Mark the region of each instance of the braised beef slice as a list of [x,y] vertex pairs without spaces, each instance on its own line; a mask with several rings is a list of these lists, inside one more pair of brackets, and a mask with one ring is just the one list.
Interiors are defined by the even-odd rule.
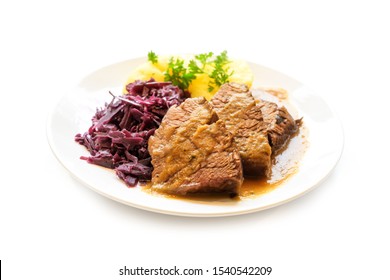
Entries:
[[278,152],[278,151],[284,147],[291,137],[293,135],[298,131],[301,120],[294,120],[290,114],[285,107],[278,107],[278,105],[272,102],[262,100],[258,105],[261,110],[263,114],[264,121],[267,126],[266,130],[268,135],[268,139],[274,153]]
[[152,189],[172,194],[186,195],[192,193],[201,193],[210,192],[234,194],[238,193],[243,180],[242,167],[239,154],[232,136],[226,129],[224,122],[220,120],[208,102],[203,98],[193,98],[185,100],[180,106],[170,107],[160,126],[149,140],[149,152],[152,157],[152,164],[154,168],[152,175]]
[[222,86],[219,91],[215,94],[211,101],[212,106],[217,113],[220,119],[224,121],[227,129],[234,137],[234,141],[237,145],[242,162],[244,174],[250,176],[270,176],[271,168],[271,157],[272,151],[268,141],[267,132],[267,125],[264,121],[264,117],[261,109],[256,104],[256,102],[251,92],[245,84],[229,83]]

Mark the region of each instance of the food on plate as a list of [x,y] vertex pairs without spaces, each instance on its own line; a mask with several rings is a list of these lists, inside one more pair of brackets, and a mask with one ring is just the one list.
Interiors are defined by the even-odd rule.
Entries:
[[283,104],[287,97],[287,91],[273,88],[252,89],[253,76],[248,63],[229,59],[225,51],[216,56],[212,52],[195,55],[177,56],[158,56],[151,51],[148,55],[148,61],[136,68],[130,76],[124,88],[124,95],[115,96],[110,92],[112,100],[102,108],[98,109],[92,119],[92,125],[87,132],[75,135],[75,141],[87,148],[91,155],[80,157],[90,163],[114,169],[118,177],[131,187],[138,185],[138,182],[148,182],[147,189],[171,195],[187,196],[208,193],[227,194],[232,197],[253,193],[246,182],[264,178],[270,182],[279,182],[294,170],[292,166],[293,159],[285,151],[292,142],[296,146],[292,149],[303,151],[295,137],[301,130],[302,119],[295,119]]
[[166,193],[184,195],[194,193],[227,193],[231,195],[237,195],[243,180],[242,169],[239,153],[231,135],[226,129],[224,122],[220,120],[210,104],[202,97],[186,99],[180,106],[170,107],[160,126],[149,140],[149,152],[152,158],[152,164],[154,168],[152,178],[152,189]]
[[271,171],[271,157],[272,151],[268,139],[266,131],[267,125],[264,121],[263,113],[257,105],[255,100],[251,92],[245,84],[229,83],[222,86],[218,92],[214,96],[211,100],[211,104],[221,120],[223,120],[228,130],[233,136],[240,153],[243,167],[243,171],[245,175],[254,176],[269,176]]
[[159,126],[164,116],[170,107],[181,104],[187,97],[183,91],[169,82],[157,82],[152,79],[144,82],[139,81],[126,85],[127,94],[119,96],[114,96],[109,104],[105,104],[104,108],[97,109],[96,113],[92,118],[92,125],[87,132],[75,135],[75,141],[87,148],[91,156],[83,156],[80,158],[90,163],[110,168],[115,169],[118,177],[125,181],[128,186],[133,186],[137,185],[138,181],[145,182],[151,179],[152,170],[151,159],[148,150],[148,142],[149,138]]
[[147,61],[135,69],[128,77],[126,84],[139,80],[148,80],[151,76],[157,81],[169,81],[190,93],[192,97],[204,97],[209,101],[222,85],[228,82],[235,82],[245,84],[249,87],[252,87],[253,77],[253,72],[246,61],[235,59],[229,59],[225,51],[216,56],[213,52],[204,53],[196,55],[157,56],[154,52],[149,52]]
[[266,130],[268,135],[269,142],[272,148],[273,153],[276,153],[283,148],[291,137],[293,135],[298,131],[302,119],[294,120],[293,118],[284,106],[279,106],[275,103],[263,100],[261,100],[258,105],[262,112],[264,117],[264,122],[267,126]]

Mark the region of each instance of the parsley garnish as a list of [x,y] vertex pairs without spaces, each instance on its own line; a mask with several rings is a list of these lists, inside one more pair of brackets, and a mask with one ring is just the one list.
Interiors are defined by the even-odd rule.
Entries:
[[[227,51],[223,51],[222,53],[214,57],[213,51],[211,52],[195,55],[194,59],[190,60],[187,67],[184,66],[184,60],[171,57],[168,64],[168,67],[164,74],[164,81],[170,81],[175,85],[185,90],[187,90],[192,81],[195,79],[198,74],[207,74],[210,79],[209,87],[208,88],[209,92],[213,91],[215,87],[219,87],[225,83],[229,82],[229,78],[233,75],[233,71],[229,71],[229,67],[227,66],[230,62],[227,55]],[[153,63],[157,63],[158,56],[152,51],[148,53],[148,60]]]
[[178,58],[175,60],[172,56],[169,61],[167,70],[164,74],[164,80],[166,81],[170,81],[175,85],[179,87],[184,90],[187,90],[191,81],[195,79],[196,77],[195,73],[191,72],[186,70],[188,69],[184,67],[184,60],[182,60]]
[[214,69],[209,76],[212,80],[209,84],[209,89],[208,87],[209,92],[213,91],[215,87],[216,86],[220,87],[221,86],[229,81],[230,76],[232,76],[233,72],[232,70],[229,74],[229,67],[226,67],[226,65],[231,62],[228,60],[227,51],[223,51],[220,55],[216,56],[216,57],[214,61]]
[[148,54],[148,61],[152,62],[152,64],[154,64],[158,62],[158,56],[152,51],[151,50]]
[[210,60],[213,56],[213,52],[209,52],[209,53],[200,54],[195,56],[195,59],[199,61],[202,65],[202,69],[204,70],[206,65],[211,63]]

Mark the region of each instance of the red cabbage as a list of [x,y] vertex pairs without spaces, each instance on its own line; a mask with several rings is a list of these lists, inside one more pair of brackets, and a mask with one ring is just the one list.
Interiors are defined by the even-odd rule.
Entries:
[[170,107],[175,105],[179,105],[188,97],[188,93],[175,86],[170,82],[156,82],[153,78],[148,81],[136,81],[127,85],[126,89],[128,93],[120,96],[113,96],[112,100],[109,104],[105,104],[104,108],[97,109],[95,114],[92,118],[92,126],[83,134],[78,133],[75,137],[75,141],[87,148],[91,156],[82,156],[81,159],[85,160],[89,163],[115,169],[117,176],[125,182],[130,187],[136,186],[138,182],[145,182],[151,179],[152,170],[151,159],[148,149],[148,139],[160,125],[163,118]]

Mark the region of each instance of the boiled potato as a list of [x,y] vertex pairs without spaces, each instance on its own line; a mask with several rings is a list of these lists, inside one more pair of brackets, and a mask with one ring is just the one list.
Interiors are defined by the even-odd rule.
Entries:
[[[233,82],[245,84],[250,88],[252,86],[253,78],[253,74],[251,69],[248,64],[244,61],[238,60],[234,60],[227,65],[229,72],[233,71],[233,75],[229,78],[229,82]],[[191,97],[199,97],[203,96],[209,101],[213,96],[219,89],[216,85],[215,88],[209,93],[209,83],[211,82],[211,78],[206,74],[199,74],[195,80],[193,80],[188,89],[191,94]],[[211,73],[213,69],[206,69],[206,72]]]
[[[157,81],[164,81],[164,72],[167,70],[169,61],[172,56],[158,56],[158,62],[154,64],[148,61],[142,64],[133,71],[127,79],[126,84],[134,82],[136,80],[148,80],[153,77]],[[206,73],[202,74],[197,74],[197,77],[190,83],[188,90],[191,94],[191,97],[204,97],[209,101],[212,97],[218,91],[219,87],[216,86],[210,93],[209,90],[211,79],[207,73],[211,73],[213,70],[212,66],[208,65],[205,70]],[[229,79],[230,82],[235,82],[245,84],[249,87],[252,87],[253,75],[251,68],[245,61],[239,60],[230,60],[232,61],[226,65],[228,72],[234,71],[232,75]],[[190,60],[195,57],[192,55],[183,55],[181,56],[174,56],[175,61],[178,57],[179,58],[185,61],[184,65],[187,66]]]

